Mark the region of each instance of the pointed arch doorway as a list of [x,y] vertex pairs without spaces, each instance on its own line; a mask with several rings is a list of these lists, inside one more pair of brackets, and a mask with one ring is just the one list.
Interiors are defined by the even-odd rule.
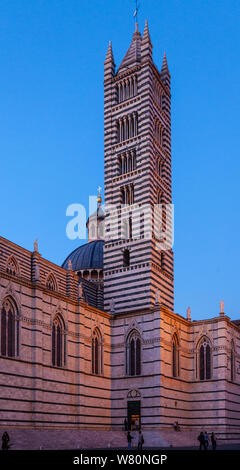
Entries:
[[139,391],[137,390],[132,390],[128,393],[127,398],[127,411],[128,429],[131,430],[139,430],[141,427],[141,395]]

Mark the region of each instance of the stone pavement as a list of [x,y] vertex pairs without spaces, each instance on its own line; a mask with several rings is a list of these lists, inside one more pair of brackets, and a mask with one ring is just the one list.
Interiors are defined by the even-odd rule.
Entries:
[[[101,430],[97,431],[93,430],[84,430],[68,429],[64,430],[48,429],[32,429],[0,427],[0,438],[5,430],[9,433],[11,446],[11,449],[18,450],[37,450],[41,449],[46,450],[83,449],[126,449],[127,445],[126,432],[119,430]],[[197,450],[199,445],[197,440],[198,432],[194,431],[185,431],[177,432],[173,430],[143,430],[144,442],[144,449],[158,448],[159,449],[176,449]],[[225,443],[217,440],[218,444],[217,449],[230,450],[240,450],[240,442]],[[134,431],[130,433],[133,435],[132,447],[137,449],[138,437],[138,432]]]

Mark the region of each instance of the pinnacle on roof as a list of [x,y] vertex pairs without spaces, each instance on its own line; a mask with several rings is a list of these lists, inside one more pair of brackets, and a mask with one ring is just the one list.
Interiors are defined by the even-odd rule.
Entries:
[[169,71],[167,61],[166,52],[164,52],[164,55],[162,64],[161,73],[167,73],[165,72],[169,73]]
[[148,26],[148,22],[149,21],[145,20],[145,24],[142,40],[144,42],[149,42],[151,45],[152,46],[149,30]]
[[107,62],[111,62],[114,63],[113,51],[112,50],[112,44],[110,40],[109,43],[109,44],[107,53],[105,61],[105,65]]
[[149,31],[148,27],[148,23],[146,19],[142,40],[141,47],[141,58],[142,62],[149,61],[149,60],[152,61],[152,45]]

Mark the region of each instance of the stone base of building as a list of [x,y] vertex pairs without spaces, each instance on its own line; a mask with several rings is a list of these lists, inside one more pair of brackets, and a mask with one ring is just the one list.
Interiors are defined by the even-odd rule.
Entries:
[[[99,430],[87,429],[52,429],[48,428],[42,429],[10,426],[0,427],[0,436],[6,430],[10,437],[11,450],[46,450],[85,449],[104,448],[102,449],[127,448],[126,432],[122,430],[109,430],[103,429]],[[188,447],[198,447],[199,444],[197,438],[201,430],[197,429],[176,431],[172,429],[154,429],[143,429],[144,441],[144,447],[147,448],[155,447],[160,448]],[[236,431],[223,429],[214,430],[219,445],[226,444],[236,444],[240,443],[240,430]],[[132,447],[136,449],[138,441],[138,431],[131,431],[133,438]],[[205,429],[210,433],[212,430]]]

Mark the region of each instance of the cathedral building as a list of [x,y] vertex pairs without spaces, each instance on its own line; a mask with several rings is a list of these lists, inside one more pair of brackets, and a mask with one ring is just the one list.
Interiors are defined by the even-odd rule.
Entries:
[[[36,240],[32,252],[0,237],[0,428],[12,431],[54,430],[105,433],[122,432],[125,418],[128,426],[140,425],[144,431],[158,433],[160,439],[178,422],[182,431],[197,433],[201,430],[215,431],[219,439],[240,439],[240,320],[232,321],[224,311],[223,301],[219,312],[205,320],[192,321],[190,307],[185,317],[174,312],[174,278],[172,245],[160,250],[157,235],[144,233],[144,214],[148,216],[156,204],[164,207],[172,204],[171,169],[171,79],[165,53],[160,71],[153,62],[150,33],[146,21],[143,35],[139,32],[137,22],[130,46],[117,71],[110,42],[104,66],[104,142],[105,164],[105,212],[99,193],[97,210],[88,220],[88,242],[74,250],[60,267],[42,257]],[[140,228],[136,237],[136,210],[139,214]],[[123,222],[120,230],[117,221],[120,213]],[[115,236],[109,236],[111,225]],[[112,214],[111,207],[115,207],[115,219]],[[163,226],[166,220],[163,208]]]

